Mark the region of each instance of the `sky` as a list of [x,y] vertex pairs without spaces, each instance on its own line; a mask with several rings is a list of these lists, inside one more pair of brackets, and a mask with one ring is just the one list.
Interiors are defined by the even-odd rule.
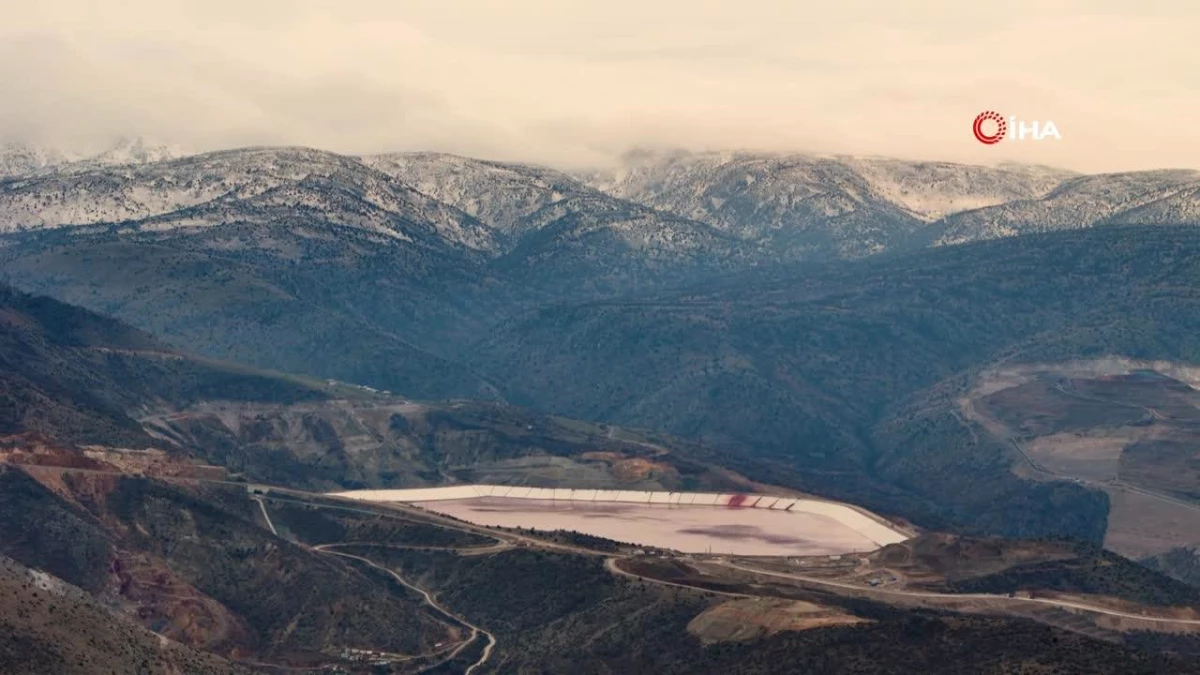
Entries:
[[[575,168],[605,164],[632,148],[836,153],[981,163],[1008,161],[1048,164],[1088,172],[1200,166],[1200,3],[1193,0],[1090,1],[1018,0],[999,2],[844,0],[817,3],[799,0],[132,0],[0,0],[0,138],[78,149],[94,148],[120,136],[140,136],[200,151],[247,145],[304,145],[347,153],[430,150]],[[985,109],[1028,121],[1053,121],[1063,138],[982,145],[972,137],[971,123]]]

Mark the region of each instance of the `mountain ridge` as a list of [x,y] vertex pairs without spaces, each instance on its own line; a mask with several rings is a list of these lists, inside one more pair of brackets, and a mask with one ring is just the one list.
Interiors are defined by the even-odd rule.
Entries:
[[0,144],[0,178],[52,171],[76,171],[90,168],[120,166],[149,163],[179,158],[192,154],[181,146],[148,140],[144,137],[118,138],[98,152],[91,152],[34,143],[11,141]]
[[[263,198],[268,190],[307,186],[307,194],[291,194],[279,206],[313,209],[331,222],[349,223],[359,207],[335,201],[327,192],[346,188],[372,209],[432,226],[444,241],[497,259],[530,249],[528,236],[553,244],[553,220],[538,215],[553,209],[575,221],[590,220],[614,241],[596,243],[604,255],[637,258],[650,238],[628,232],[655,228],[687,234],[655,243],[652,256],[672,255],[686,266],[695,258],[721,260],[720,269],[775,262],[860,258],[876,254],[1036,232],[1114,224],[1200,224],[1200,171],[1176,170],[1086,174],[1037,165],[1007,163],[990,166],[858,156],[734,151],[629,153],[616,166],[588,171],[565,171],[529,163],[503,162],[435,152],[408,152],[353,156],[300,147],[250,147],[189,155],[153,148],[137,140],[91,159],[70,161],[50,150],[12,146],[0,173],[0,233],[61,226],[129,223],[136,227],[200,226],[190,210],[208,204],[212,219],[222,222],[221,205]],[[357,219],[357,223],[395,237],[397,229]],[[727,234],[737,246],[710,237],[705,230]],[[571,238],[564,233],[561,245],[571,248]]]

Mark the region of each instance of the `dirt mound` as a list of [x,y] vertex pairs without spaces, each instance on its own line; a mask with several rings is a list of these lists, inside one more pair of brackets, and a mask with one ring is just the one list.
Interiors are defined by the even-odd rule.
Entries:
[[800,631],[829,626],[858,624],[868,621],[836,608],[824,607],[813,603],[773,598],[749,598],[729,601],[708,609],[693,619],[688,625],[688,631],[706,643],[756,640],[782,631]]

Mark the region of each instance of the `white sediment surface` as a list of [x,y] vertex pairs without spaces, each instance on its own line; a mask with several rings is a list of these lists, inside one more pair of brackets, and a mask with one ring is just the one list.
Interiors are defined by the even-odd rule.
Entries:
[[687,552],[771,556],[823,555],[867,551],[907,539],[909,535],[858,509],[836,502],[769,495],[639,491],[554,489],[484,485],[469,485],[403,490],[363,490],[332,493],[336,496],[373,502],[409,503],[479,525],[529,528],[541,530],[570,530],[620,541]]

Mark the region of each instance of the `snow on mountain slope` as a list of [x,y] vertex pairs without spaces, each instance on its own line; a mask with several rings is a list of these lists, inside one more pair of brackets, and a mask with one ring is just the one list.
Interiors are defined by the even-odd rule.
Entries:
[[177,145],[153,142],[141,137],[129,139],[120,139],[107,149],[99,154],[72,162],[71,166],[62,168],[73,169],[77,168],[84,169],[106,166],[116,166],[146,164],[177,159],[195,154]]
[[31,174],[77,159],[59,150],[15,142],[0,145],[0,180],[7,178]]
[[25,143],[8,143],[0,146],[0,179],[42,174],[53,171],[66,172],[80,172],[107,167],[153,163],[182,157],[192,154],[180,146],[151,142],[141,137],[120,139],[99,153],[91,154],[49,146],[42,146]]
[[519,223],[526,232],[553,232],[562,237],[579,238],[604,230],[612,233],[630,248],[642,251],[658,251],[658,255],[686,255],[690,253],[720,253],[714,246],[727,247],[736,241],[706,224],[662,212],[630,202],[618,200],[602,195],[581,194],[560,200],[522,218]]
[[[606,256],[640,256],[648,260],[729,265],[855,258],[879,253],[1105,223],[1197,223],[1200,172],[1158,171],[1088,176],[1051,168],[1010,164],[993,167],[861,157],[731,152],[630,154],[617,168],[574,175],[541,166],[496,162],[438,153],[397,153],[354,158],[306,148],[247,148],[155,161],[181,152],[135,139],[87,160],[11,144],[0,151],[0,179],[0,233],[115,223],[136,231],[205,227],[235,222],[270,224],[304,222],[356,228],[389,238],[429,243],[432,237],[514,263],[522,254],[554,266],[581,255],[592,264]],[[614,267],[645,263],[614,258]],[[581,246],[597,247],[584,256]]]
[[1078,176],[1074,172],[1048,167],[1012,164],[990,167],[938,162],[919,162],[882,158],[861,158],[848,157],[840,159],[864,179],[875,194],[906,209],[922,219],[933,221],[953,213],[992,206],[1016,200],[1041,198],[1065,180]]
[[1200,222],[1196,188],[1200,187],[1200,172],[1173,170],[1087,175],[1047,167],[1011,164],[992,167],[860,157],[709,152],[705,153],[640,153],[630,155],[618,168],[580,176],[587,184],[614,195],[705,222],[798,259],[828,257],[853,258],[889,250],[962,243],[1041,231],[1087,227],[1104,223],[1187,224]]
[[552,169],[528,165],[495,162],[439,153],[398,153],[363,157],[362,161],[369,166],[390,175],[424,193],[453,206],[505,233],[517,233],[522,219],[538,210],[572,196],[595,192],[571,177]]
[[1200,180],[1150,203],[1127,210],[1105,219],[1104,224],[1171,224],[1200,225]]
[[256,220],[289,218],[288,210],[322,217],[325,222],[365,228],[395,236],[398,221],[409,227],[428,227],[448,241],[478,250],[493,251],[498,247],[494,233],[478,221],[348,157],[306,148],[254,148],[211,153],[164,162],[55,172],[0,182],[0,232],[7,232],[154,219],[145,225],[159,230],[180,226],[210,226],[229,222],[234,202],[246,202],[235,209],[244,217],[256,211]]
[[741,258],[742,242],[708,224],[605,194],[559,171],[543,167],[488,161],[438,153],[398,153],[365,157],[362,162],[392,176],[441,201],[457,207],[506,234],[506,249],[491,266],[526,286],[569,295],[580,290],[580,284],[609,293],[668,280],[680,280],[726,268]]
[[506,254],[495,260],[493,266],[527,287],[535,287],[566,297],[577,297],[582,293],[621,293],[665,283],[683,283],[754,264],[745,254],[744,242],[709,225],[597,193],[571,196],[546,206],[520,220],[517,228],[525,233]]
[[838,257],[860,257],[890,248],[926,223],[922,218],[878,195],[869,181],[837,158],[802,155],[768,155],[748,153],[675,153],[632,156],[617,170],[597,172],[580,176],[587,184],[613,195],[710,224],[744,240],[790,251],[793,256],[832,255]]
[[716,260],[728,260],[740,242],[704,223],[604,194],[557,170],[534,166],[493,162],[437,153],[404,153],[363,158],[364,162],[404,181],[422,192],[461,209],[510,235],[510,247],[497,266],[529,272],[527,283],[540,284],[538,276],[555,279],[570,278],[572,270],[612,278],[624,274],[630,280],[652,273],[663,265],[674,264],[687,269],[710,266]]
[[[731,196],[755,196],[759,202],[775,206],[766,215],[777,216],[775,227],[786,222],[788,216],[802,214],[794,209],[800,202],[821,195],[842,194],[855,203],[879,202],[898,207],[928,223],[949,214],[1013,201],[1041,197],[1066,180],[1080,175],[1074,172],[1043,166],[1006,164],[995,167],[870,157],[725,152],[721,153],[631,153],[618,168],[582,175],[584,182],[602,191],[700,218],[712,214],[736,227],[739,219],[736,213],[721,214]],[[844,215],[845,211],[827,210],[824,215]]]
[[[990,207],[950,215],[937,224],[935,245],[945,245],[1045,231],[1083,228],[1106,222],[1136,223],[1139,212],[1148,219],[1141,223],[1179,223],[1196,222],[1194,196],[1189,207],[1187,195],[1200,185],[1200,172],[1185,170],[1162,170],[1081,176],[1067,181],[1040,199],[1018,200]],[[1174,216],[1183,217],[1183,221],[1167,219]]]

